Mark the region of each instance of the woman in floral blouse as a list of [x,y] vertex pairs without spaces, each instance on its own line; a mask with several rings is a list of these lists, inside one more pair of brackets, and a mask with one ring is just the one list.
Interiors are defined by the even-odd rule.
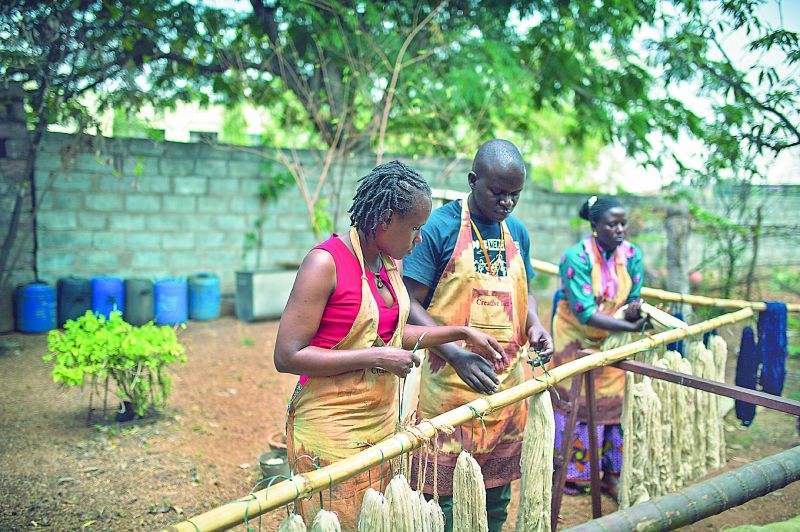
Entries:
[[[641,331],[644,321],[639,312],[639,299],[643,278],[642,254],[638,248],[624,239],[627,223],[627,214],[619,199],[609,196],[592,196],[581,207],[580,216],[590,222],[592,234],[565,252],[559,267],[561,287],[553,322],[553,335],[555,350],[551,365],[557,366],[574,360],[578,351],[587,348],[597,349],[611,331]],[[603,472],[603,488],[615,497],[622,460],[622,433],[620,429],[620,419],[625,378],[625,372],[612,367],[602,367],[595,372],[595,421],[598,425],[598,443],[601,453],[600,462]],[[567,492],[586,491],[590,478],[586,403],[583,394],[578,406],[578,420],[574,433],[572,450],[574,454],[567,467]],[[554,406],[556,421],[556,449],[560,451],[562,434],[568,417],[562,405],[556,400]],[[562,401],[569,401],[570,379],[556,385]],[[622,306],[630,303],[623,320],[612,316]]]

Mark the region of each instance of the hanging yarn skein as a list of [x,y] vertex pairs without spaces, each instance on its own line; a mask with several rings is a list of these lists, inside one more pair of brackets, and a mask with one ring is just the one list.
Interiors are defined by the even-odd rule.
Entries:
[[[757,352],[754,333],[751,327],[745,327],[742,332],[736,370],[735,385],[755,390],[760,362]],[[737,417],[741,422],[743,426],[750,426],[755,416],[756,407],[754,404],[739,400],[735,400],[735,408]]]
[[[653,379],[652,384],[654,392],[658,398],[661,406],[659,412],[660,436],[656,436],[659,451],[650,457],[658,466],[658,490],[654,493],[650,493],[651,497],[657,497],[674,490],[673,467],[672,463],[673,435],[672,406],[675,384],[659,379]],[[669,369],[669,364],[665,357],[654,362],[653,366],[660,369]]]
[[626,377],[625,396],[623,404],[622,424],[626,439],[621,473],[619,507],[623,509],[646,501],[651,498],[650,491],[658,491],[658,462],[651,459],[651,449],[660,450],[660,402],[652,387],[650,377],[644,377],[641,383],[635,383],[629,371]]
[[427,501],[427,505],[431,520],[431,525],[430,532],[445,532],[445,516],[440,506],[436,500],[432,499]]
[[[694,425],[694,439],[695,447],[692,456],[694,464],[692,478],[696,478],[704,475],[709,471],[709,462],[714,463],[714,456],[718,460],[719,452],[717,440],[718,430],[716,426],[719,422],[718,410],[716,397],[708,392],[695,390],[696,403]],[[693,369],[693,374],[701,378],[713,380],[716,373],[711,352],[703,345],[702,341],[694,341],[689,344],[687,351],[687,359],[691,362]]]
[[[669,414],[672,434],[670,450],[672,471],[670,485],[666,487],[671,491],[675,491],[683,487],[691,478],[693,465],[686,457],[691,455],[694,439],[692,426],[694,422],[695,396],[693,389],[668,382],[669,386]],[[691,375],[692,371],[690,362],[682,357],[678,351],[667,351],[663,360],[669,369]]]
[[[725,372],[728,355],[728,347],[726,342],[720,335],[713,335],[709,341],[709,348],[712,354],[716,371],[715,381],[725,383]],[[727,461],[725,436],[724,427],[724,418],[726,413],[723,409],[723,397],[717,396],[719,422],[717,426],[718,430],[718,454],[717,467],[724,465]]]
[[555,422],[550,393],[546,390],[530,398],[528,414],[523,441],[523,448],[520,462],[521,476],[520,501],[516,524],[516,531],[551,531],[551,509],[553,458],[553,451],[555,435]]
[[392,532],[390,517],[390,506],[384,495],[370,487],[365,492],[359,514],[357,529],[358,532]]
[[404,475],[401,474],[394,477],[389,483],[386,489],[385,498],[389,504],[390,512],[390,522],[393,526],[393,530],[399,532],[415,532],[414,513],[414,507],[418,504],[413,500],[418,498],[414,496],[412,491]]
[[458,456],[454,472],[453,487],[453,529],[462,532],[488,532],[488,521],[486,505],[486,490],[480,466],[468,452],[462,451]]
[[766,302],[766,310],[759,314],[758,323],[758,350],[762,365],[762,370],[760,376],[760,383],[764,392],[780,396],[782,392],[786,376],[787,338],[787,308],[785,303]]
[[278,532],[306,532],[307,528],[301,516],[295,513],[293,513],[280,522],[278,529]]
[[341,527],[337,514],[327,510],[321,509],[315,516],[310,529],[311,532],[341,532]]

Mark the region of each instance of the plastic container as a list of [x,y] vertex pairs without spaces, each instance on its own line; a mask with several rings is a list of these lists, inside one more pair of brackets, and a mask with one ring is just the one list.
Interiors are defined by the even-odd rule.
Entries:
[[118,277],[97,276],[92,278],[91,282],[92,286],[92,309],[96,314],[104,315],[107,319],[111,312],[116,310],[124,313],[124,287],[122,279]]
[[58,327],[63,328],[67,320],[74,320],[84,315],[86,311],[92,309],[92,285],[90,280],[85,278],[68,277],[59,279],[57,283],[57,297],[58,305],[57,309],[58,321]]
[[155,322],[160,325],[172,325],[186,322],[188,318],[188,296],[187,281],[182,279],[163,279],[155,282],[154,286],[155,300]]
[[135,326],[140,326],[154,319],[154,289],[153,282],[148,279],[126,279],[124,284],[125,292],[125,321]]
[[17,329],[24,333],[41,333],[56,328],[56,290],[45,283],[36,282],[17,287],[16,292],[16,317]]
[[210,320],[218,318],[220,313],[220,280],[214,273],[199,273],[189,278],[189,318],[196,320]]

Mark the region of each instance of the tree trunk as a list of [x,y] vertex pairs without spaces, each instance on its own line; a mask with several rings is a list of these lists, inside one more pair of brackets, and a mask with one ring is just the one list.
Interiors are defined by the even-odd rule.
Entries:
[[755,225],[752,229],[751,243],[752,247],[752,254],[746,280],[746,300],[752,300],[752,294],[755,277],[755,270],[757,263],[759,248],[759,244],[762,222],[762,208],[760,205],[756,210],[756,221]]
[[[677,205],[666,208],[665,229],[667,239],[666,258],[667,266],[666,289],[670,291],[681,293],[689,293],[688,271],[689,267],[688,244],[690,234],[689,213],[685,205]],[[675,309],[684,314],[684,319],[688,319],[687,313],[691,307],[675,303]]]

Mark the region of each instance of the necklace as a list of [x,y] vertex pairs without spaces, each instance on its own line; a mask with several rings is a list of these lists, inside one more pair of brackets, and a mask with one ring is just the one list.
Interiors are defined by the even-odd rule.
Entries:
[[373,274],[376,286],[379,289],[383,289],[385,285],[383,281],[380,276],[381,269],[382,265],[382,258],[379,253],[378,259],[379,257],[379,264],[377,272],[373,271],[369,268],[366,268]]
[[[477,227],[474,223],[474,221],[470,220],[472,227],[475,232],[482,250],[487,266],[490,275],[494,276],[495,274],[488,253],[487,249],[481,234]],[[502,223],[500,224],[501,236],[501,250],[497,253],[504,252],[505,248],[504,232]]]

